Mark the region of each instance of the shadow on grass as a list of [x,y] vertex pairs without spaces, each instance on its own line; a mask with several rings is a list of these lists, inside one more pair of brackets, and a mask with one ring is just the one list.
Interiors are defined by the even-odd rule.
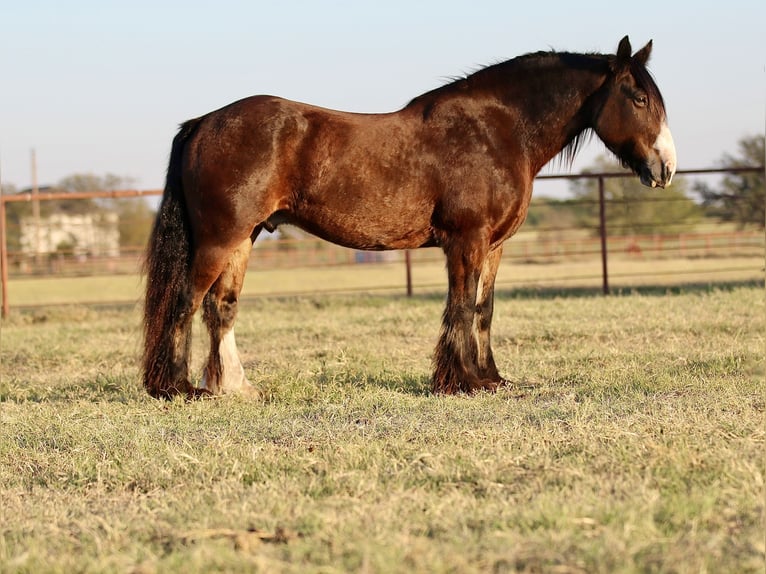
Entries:
[[363,390],[368,389],[384,390],[414,396],[425,396],[430,394],[431,388],[430,376],[407,373],[397,373],[388,371],[368,372],[364,370],[334,368],[334,369],[317,373],[309,384],[314,385],[316,389],[330,390],[334,387],[343,390],[342,392],[351,392],[355,389]]
[[[100,376],[94,380],[65,382],[52,386],[30,386],[19,380],[3,381],[0,385],[0,403],[65,403],[79,401],[98,403],[117,403],[126,404],[149,399],[139,382],[125,377]],[[353,393],[355,388],[360,392],[367,390],[383,390],[413,396],[427,396],[431,394],[431,382],[429,376],[405,374],[356,371],[339,371],[329,375],[321,372],[308,385],[314,386],[316,392],[326,392],[334,386],[343,393]],[[267,386],[261,389],[267,396],[271,395]]]
[[389,376],[381,375],[376,375],[368,377],[368,386],[413,396],[427,396],[431,395],[431,380],[430,376],[416,375],[411,375],[408,374],[395,377],[395,379]]

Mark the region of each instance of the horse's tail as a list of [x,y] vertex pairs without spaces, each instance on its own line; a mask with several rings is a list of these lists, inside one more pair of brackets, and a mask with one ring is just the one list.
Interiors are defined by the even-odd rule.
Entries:
[[183,124],[173,140],[164,192],[148,243],[144,267],[146,286],[144,309],[144,321],[143,383],[147,391],[154,397],[169,397],[175,394],[193,392],[188,377],[188,361],[191,338],[190,268],[193,256],[193,250],[190,238],[190,229],[182,181],[182,166],[185,144],[197,129],[200,120],[192,120]]

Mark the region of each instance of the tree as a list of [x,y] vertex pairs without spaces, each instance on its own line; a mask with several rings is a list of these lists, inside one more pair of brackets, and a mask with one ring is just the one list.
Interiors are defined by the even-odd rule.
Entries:
[[578,227],[577,202],[570,199],[563,200],[545,197],[538,198],[533,196],[529,206],[527,217],[525,223],[525,230],[536,229],[551,232],[561,233]]
[[[88,192],[109,191],[128,188],[132,186],[133,178],[117,176],[109,173],[103,176],[88,173],[84,174],[74,174],[61,179],[56,186],[56,191],[63,192]],[[83,200],[62,200],[55,203],[58,210],[81,213],[89,213],[101,211],[119,211],[115,208],[113,199],[102,199],[96,200],[87,199]]]
[[739,145],[739,157],[724,154],[718,164],[723,168],[761,166],[758,172],[736,173],[725,175],[717,186],[713,187],[706,183],[696,183],[694,189],[702,198],[704,208],[707,214],[725,221],[735,222],[740,228],[752,223],[763,229],[765,222],[766,200],[766,187],[764,183],[764,135],[741,138]]
[[134,198],[122,198],[113,200],[119,216],[119,222],[118,226],[120,237],[120,246],[130,248],[143,247],[146,243],[149,236],[154,219],[155,213],[143,197],[136,197]]
[[[13,252],[18,251],[20,247],[18,225],[19,217],[18,213],[20,213],[19,204],[10,202],[5,204],[6,212],[6,219],[1,223],[6,226],[6,244],[9,251]],[[2,195],[9,196],[15,195],[18,191],[15,185],[2,182]]]
[[[646,187],[634,176],[616,178],[606,178],[604,182],[604,191],[606,202],[607,230],[610,235],[676,233],[701,219],[700,208],[686,195],[687,186],[684,178],[676,177],[668,189]],[[570,186],[572,192],[579,201],[576,211],[580,225],[597,229],[599,224],[598,180],[589,178],[573,180]],[[585,169],[582,173],[606,173],[629,172],[610,159],[600,155],[592,167]]]
[[86,174],[74,174],[66,177],[59,181],[58,187],[63,190],[74,192],[108,191],[131,188],[134,184],[134,178],[119,176],[110,173],[100,176],[88,173]]

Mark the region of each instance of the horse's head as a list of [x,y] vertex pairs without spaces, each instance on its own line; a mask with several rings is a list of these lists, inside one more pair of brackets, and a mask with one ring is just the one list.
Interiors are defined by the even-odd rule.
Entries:
[[664,104],[661,94],[646,68],[652,47],[651,41],[634,55],[627,35],[620,43],[616,54],[611,61],[611,76],[605,85],[606,93],[594,122],[594,130],[600,138],[625,166],[633,170],[644,185],[651,187],[665,187],[669,185],[676,169],[676,154],[672,136],[668,126]]

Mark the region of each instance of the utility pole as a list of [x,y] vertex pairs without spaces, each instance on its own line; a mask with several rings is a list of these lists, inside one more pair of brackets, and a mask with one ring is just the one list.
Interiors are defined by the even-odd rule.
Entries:
[[8,277],[7,246],[6,217],[6,204],[3,195],[2,180],[2,162],[0,159],[0,267],[1,297],[0,318],[5,319],[9,313],[9,306],[7,290]]
[[37,176],[37,169],[36,152],[33,147],[31,150],[31,171],[32,193],[32,201],[34,232],[34,244],[35,262],[38,267],[41,263],[42,256],[41,249],[40,209],[39,194],[39,190]]

